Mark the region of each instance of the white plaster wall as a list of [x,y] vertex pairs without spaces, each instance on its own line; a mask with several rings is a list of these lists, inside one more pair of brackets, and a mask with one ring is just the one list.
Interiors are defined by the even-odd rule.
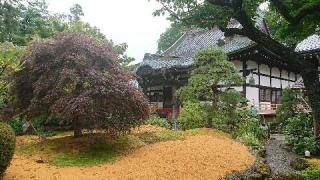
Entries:
[[[277,88],[281,88],[281,80],[276,78],[272,78],[272,83],[271,87]],[[272,70],[272,76],[274,76],[280,78],[280,69],[275,67],[274,67],[270,70]]]
[[264,86],[265,86],[269,87],[270,85],[270,77],[260,75],[262,76],[260,76],[261,80],[261,85]]
[[263,64],[261,64],[260,67],[260,73],[268,75],[270,75],[270,69],[267,65]]
[[279,77],[280,77],[280,69],[275,67],[273,67],[272,70],[272,76]]
[[232,88],[239,92],[243,92],[243,87],[241,86],[242,87],[238,86],[240,87],[230,87]]
[[259,88],[253,87],[246,87],[246,98],[249,100],[250,104],[251,104],[255,103],[253,104],[257,105],[259,104]]
[[259,81],[259,76],[256,74],[250,74],[250,75],[246,77],[246,81],[248,84],[250,80],[251,78],[252,77],[253,77],[255,81],[255,84],[258,85]]
[[247,61],[247,65],[248,69],[251,69],[258,68],[258,64],[254,61],[251,60]]
[[289,82],[287,81],[282,80],[282,88],[285,89],[283,88],[288,88],[289,86]]
[[294,80],[295,82],[295,73],[290,73],[290,80]]
[[272,78],[272,87],[277,88],[281,88],[281,80],[280,79]]

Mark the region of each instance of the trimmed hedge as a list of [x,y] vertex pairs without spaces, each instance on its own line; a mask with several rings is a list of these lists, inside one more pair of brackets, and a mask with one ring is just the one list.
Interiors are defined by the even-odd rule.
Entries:
[[10,125],[6,124],[0,122],[0,178],[1,180],[3,176],[5,171],[9,165],[14,153],[15,145],[15,134]]

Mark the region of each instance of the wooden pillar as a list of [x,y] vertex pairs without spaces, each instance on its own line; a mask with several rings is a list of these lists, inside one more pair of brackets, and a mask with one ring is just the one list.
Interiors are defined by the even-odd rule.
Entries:
[[283,89],[282,80],[282,69],[280,69],[280,85],[281,91]]
[[261,82],[260,67],[260,63],[258,63],[258,86],[259,84],[258,88],[259,86],[258,91],[258,97],[259,95],[258,100],[259,100],[258,104],[260,105],[260,100],[261,94],[260,90],[261,86]]
[[247,60],[243,60],[242,63],[243,61],[242,66],[243,72],[243,76],[245,80],[245,83],[243,85],[243,92],[245,96],[246,99],[246,89],[247,79],[246,75],[247,67]]

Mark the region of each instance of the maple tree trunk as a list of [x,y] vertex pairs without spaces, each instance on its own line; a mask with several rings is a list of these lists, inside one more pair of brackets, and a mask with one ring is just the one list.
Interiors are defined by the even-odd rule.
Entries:
[[320,134],[320,101],[320,85],[319,76],[318,72],[314,71],[302,75],[304,81],[305,87],[307,91],[310,104],[311,108],[312,108],[313,118],[314,135],[318,138],[320,138],[319,136]]
[[81,137],[82,135],[82,130],[78,119],[74,119],[73,122],[74,133],[74,137]]

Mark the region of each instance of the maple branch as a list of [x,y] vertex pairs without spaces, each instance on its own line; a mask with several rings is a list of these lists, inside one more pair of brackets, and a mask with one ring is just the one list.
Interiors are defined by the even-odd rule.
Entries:
[[301,22],[306,16],[314,14],[319,13],[320,9],[320,2],[310,3],[307,4],[301,7],[298,11],[295,16],[292,16],[289,11],[285,4],[280,0],[270,0],[271,2],[282,15],[291,25],[295,25]]
[[244,30],[243,29],[235,28],[231,28],[219,27],[219,29],[225,33],[225,36],[241,35],[244,35],[245,37],[246,34]]
[[165,10],[172,16],[178,20],[186,24],[186,25],[190,25],[190,24],[187,20],[180,18],[178,14],[177,14],[173,11],[166,5],[161,1],[159,1]]

